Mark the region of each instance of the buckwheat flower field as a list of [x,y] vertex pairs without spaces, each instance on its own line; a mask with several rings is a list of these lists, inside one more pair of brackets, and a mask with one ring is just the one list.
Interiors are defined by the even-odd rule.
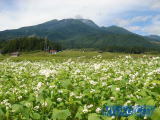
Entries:
[[[119,57],[115,59],[107,60],[103,59],[101,56],[97,56],[89,60],[85,60],[81,61],[69,59],[62,62],[54,61],[56,60],[46,61],[44,60],[40,61],[30,62],[28,61],[14,62],[11,60],[7,60],[0,62],[0,120],[88,120],[109,120],[113,119],[122,120],[141,120],[145,119],[152,120],[157,120],[158,116],[160,113],[159,109],[160,105],[160,57],[152,57],[152,58],[144,56],[140,58],[133,58],[129,56],[123,57]],[[145,116],[141,117],[133,116],[123,117],[119,117],[113,116],[109,117],[101,115],[101,109],[105,105],[130,105],[134,106],[139,105],[152,105],[156,106],[156,110],[153,116],[147,117]]]

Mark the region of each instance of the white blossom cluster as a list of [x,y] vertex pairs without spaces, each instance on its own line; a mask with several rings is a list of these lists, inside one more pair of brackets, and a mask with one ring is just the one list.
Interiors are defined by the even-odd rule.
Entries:
[[[25,117],[20,111],[28,109],[32,111],[29,116],[33,116],[33,113],[42,115],[45,111],[51,111],[55,108],[59,110],[68,109],[72,113],[77,112],[76,114],[84,118],[91,113],[100,114],[104,104],[111,104],[132,105],[147,104],[149,100],[150,104],[154,104],[160,106],[159,98],[160,78],[160,57],[155,57],[151,58],[145,57],[135,59],[130,56],[123,57],[110,60],[104,59],[99,55],[90,60],[85,60],[81,61],[79,57],[77,61],[71,59],[63,61],[64,62],[47,61],[32,62],[26,61],[18,62],[8,61],[4,61],[0,62],[0,111],[6,114],[12,115],[11,119],[14,118],[13,116],[21,116]],[[46,116],[50,116],[50,112],[46,112]],[[115,119],[115,116],[112,116],[112,119]],[[147,119],[146,115],[143,119]]]

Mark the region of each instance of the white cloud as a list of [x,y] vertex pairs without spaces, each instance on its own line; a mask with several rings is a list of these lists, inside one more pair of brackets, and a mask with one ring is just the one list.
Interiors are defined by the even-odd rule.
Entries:
[[159,3],[159,0],[97,0],[45,0],[14,0],[14,6],[15,4],[17,9],[12,9],[16,7],[4,9],[6,4],[4,4],[5,0],[1,0],[3,1],[3,11],[1,7],[0,8],[0,30],[19,28],[19,27],[33,25],[45,22],[49,20],[56,19],[73,18],[77,18],[77,16],[89,19],[91,19],[100,25],[107,25],[112,24],[114,20],[117,25],[122,26],[134,31],[140,29],[140,27],[136,26],[131,26],[131,23],[137,22],[139,21],[144,22],[148,20],[152,16],[138,16],[134,18],[125,20],[120,17],[129,11],[141,11],[148,9],[152,9],[156,10],[160,8],[158,7]]
[[144,27],[143,31],[147,33],[152,34],[160,35],[160,29],[159,25],[160,27],[160,22],[158,23],[157,23]]
[[[142,32],[148,34],[153,34],[160,35],[160,26],[159,28],[160,24],[160,15],[157,15],[153,16],[147,16],[143,18],[145,19],[139,19],[144,22],[148,20],[150,20],[151,23],[144,26],[135,26],[131,24],[135,22],[127,22],[129,23],[125,26],[122,26],[131,31],[137,31]],[[130,21],[132,21],[131,19]],[[136,22],[138,22],[137,20]]]
[[151,24],[146,26],[142,28],[142,32],[143,31],[149,34],[155,34],[160,35],[160,15],[159,15],[152,17],[152,19]]
[[[36,24],[47,21],[53,19],[73,18],[74,17],[78,15],[85,17],[83,18],[88,18],[93,20],[97,23],[103,25],[102,21],[106,18],[108,18],[108,20],[106,20],[106,24],[108,21],[108,24],[113,17],[113,16],[117,16],[117,15],[127,11],[135,9],[140,7],[141,9],[145,6],[147,5],[143,4],[144,5],[138,4],[140,3],[147,0],[98,0],[15,0],[15,5],[20,7],[17,11],[13,10],[4,11],[0,13],[0,18],[1,20],[0,25],[3,29],[16,28],[23,26],[26,26]],[[7,11],[7,16],[5,15],[6,13]]]
[[113,23],[118,25],[122,27],[126,27],[131,25],[132,24],[138,22],[145,22],[152,18],[152,16],[150,15],[148,16],[138,16],[126,19],[122,18],[118,18],[113,21]]
[[157,10],[155,9],[160,9],[160,0],[153,0],[151,3],[151,8]]
[[127,26],[127,29],[131,31],[138,31],[142,29],[140,26]]
[[114,20],[113,19],[113,24],[115,24],[119,26],[123,27],[130,31],[134,32],[138,32],[136,31],[140,32],[139,31],[143,32],[141,31],[145,32],[143,28],[143,26],[133,25],[136,23],[143,23],[148,21],[149,20],[153,19],[153,16],[149,15],[150,16],[138,16],[126,19],[122,18],[118,18]]

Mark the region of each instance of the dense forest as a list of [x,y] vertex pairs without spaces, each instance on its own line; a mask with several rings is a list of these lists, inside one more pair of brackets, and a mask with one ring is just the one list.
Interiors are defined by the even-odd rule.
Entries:
[[117,34],[113,33],[111,34],[107,33],[103,34],[100,33],[96,34],[92,34],[84,36],[79,36],[72,38],[74,39],[63,40],[59,42],[62,45],[63,49],[80,49],[87,48],[104,51],[112,52],[116,52],[133,53],[138,53],[136,54],[147,52],[160,51],[160,46],[159,46],[148,41],[143,38],[133,34]]
[[11,40],[5,41],[1,41],[0,44],[1,52],[4,53],[8,53],[18,51],[28,51],[43,50],[47,50],[52,49],[61,50],[61,46],[57,43],[53,43],[53,42],[46,39],[35,37],[21,37],[23,38],[18,38]]
[[121,39],[117,37],[119,35],[115,35],[112,39],[112,37],[108,38],[108,36],[102,37],[104,38],[103,40],[101,35],[101,37],[92,35],[89,36],[81,37],[80,37],[65,41],[55,42],[42,38],[36,37],[26,37],[18,38],[11,40],[4,41],[0,41],[0,49],[2,53],[9,53],[17,51],[28,51],[43,50],[47,50],[54,49],[60,51],[58,50],[67,49],[90,49],[100,51],[116,52],[133,53],[139,54],[141,53],[148,52],[159,51],[159,47],[154,45],[153,46],[149,44],[144,44],[143,40],[141,41],[138,40],[137,43],[139,44],[135,44],[136,39],[134,37],[134,40],[130,39],[133,37],[129,37],[130,41],[126,42],[128,41],[121,42],[123,41],[123,36]]

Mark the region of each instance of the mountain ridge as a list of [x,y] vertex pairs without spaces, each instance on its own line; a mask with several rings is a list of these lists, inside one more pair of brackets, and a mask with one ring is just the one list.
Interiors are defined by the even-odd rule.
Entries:
[[158,42],[152,42],[153,38],[144,36],[138,35],[127,30],[121,27],[117,26],[101,27],[95,24],[92,20],[84,19],[63,19],[61,20],[52,20],[47,22],[32,26],[24,27],[18,29],[3,31],[0,32],[0,41],[14,39],[21,37],[34,36],[45,38],[47,38],[52,41],[54,42],[61,43],[64,49],[81,48],[93,48],[107,50],[111,47],[113,47],[112,50],[117,49],[127,49],[131,50],[135,48],[141,49],[139,48],[148,49],[159,48],[159,44],[156,43]]
[[160,43],[160,36],[158,35],[148,35],[150,36],[146,36],[146,37],[150,38],[155,41],[159,41]]

